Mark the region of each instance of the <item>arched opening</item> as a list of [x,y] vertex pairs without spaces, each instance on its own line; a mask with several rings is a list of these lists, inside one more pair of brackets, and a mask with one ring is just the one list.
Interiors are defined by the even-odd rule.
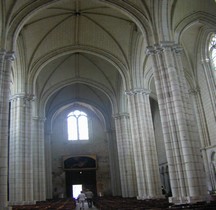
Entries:
[[[46,163],[47,165],[52,164],[51,171],[47,171],[47,177],[52,177],[52,181],[47,188],[52,189],[52,196],[61,196],[62,194],[67,197],[72,197],[73,195],[72,185],[82,185],[83,190],[90,189],[96,196],[98,193],[110,195],[112,194],[111,183],[113,179],[111,171],[118,171],[118,169],[111,166],[111,159],[114,157],[110,157],[109,145],[114,139],[107,137],[106,130],[110,125],[111,108],[111,104],[107,96],[100,91],[92,87],[82,84],[77,83],[63,88],[52,95],[48,100],[46,112],[47,113],[46,130],[51,130],[50,139],[50,144],[47,144],[46,151],[51,151],[50,157],[47,158]],[[68,130],[70,129],[71,133],[77,132],[77,128],[68,126],[68,117],[74,117],[76,123],[78,119],[77,116],[86,117],[85,121],[88,125],[88,140],[83,140],[79,139],[75,140],[69,140]],[[106,112],[102,109],[106,106]],[[96,100],[92,100],[93,97]]]
[[70,157],[64,160],[65,181],[66,189],[66,196],[69,197],[74,197],[73,186],[76,185],[80,185],[82,186],[82,190],[91,189],[92,192],[96,195],[97,195],[96,176],[97,162],[95,154],[94,156],[80,156]]

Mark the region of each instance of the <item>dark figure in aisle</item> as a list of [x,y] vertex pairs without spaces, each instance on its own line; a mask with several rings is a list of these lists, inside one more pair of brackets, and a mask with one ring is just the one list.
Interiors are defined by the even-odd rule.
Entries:
[[161,186],[162,194],[165,195],[166,195],[166,191],[163,186]]
[[92,206],[93,198],[93,192],[87,189],[85,193],[88,205],[89,208],[93,207]]

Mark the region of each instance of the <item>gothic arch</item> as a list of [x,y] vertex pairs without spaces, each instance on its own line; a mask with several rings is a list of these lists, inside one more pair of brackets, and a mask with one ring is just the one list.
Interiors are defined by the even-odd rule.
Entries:
[[52,87],[47,91],[45,93],[41,99],[39,100],[40,102],[38,106],[37,112],[40,113],[44,113],[41,115],[45,116],[45,108],[48,101],[51,96],[56,92],[60,90],[60,89],[69,85],[78,83],[83,84],[89,85],[99,90],[105,94],[108,97],[112,107],[113,112],[115,111],[115,107],[117,107],[116,105],[116,101],[113,99],[115,98],[111,92],[106,88],[104,88],[103,84],[95,83],[94,81],[86,80],[81,80],[74,79],[67,81],[63,81],[63,82],[56,85]]
[[89,104],[89,102],[81,101],[77,102],[72,102],[68,104],[64,104],[62,107],[62,104],[50,113],[47,119],[46,120],[46,125],[48,130],[52,132],[52,126],[53,122],[57,116],[63,112],[65,112],[75,108],[76,107],[88,113],[92,112],[93,113],[96,115],[102,124],[104,130],[109,130],[110,128],[108,117],[106,115],[96,104]]
[[215,16],[209,14],[204,12],[197,12],[195,13],[190,15],[186,17],[175,27],[174,31],[175,35],[174,39],[176,43],[179,43],[182,35],[188,28],[197,23],[203,23],[205,25],[209,26],[211,28],[215,26],[216,25]]
[[104,51],[98,49],[82,46],[74,46],[76,47],[71,46],[73,47],[68,47],[61,49],[58,50],[46,55],[47,56],[43,57],[39,60],[37,62],[32,68],[31,73],[29,77],[28,82],[30,84],[34,84],[31,91],[30,89],[29,92],[35,93],[35,84],[37,76],[39,73],[47,64],[55,59],[64,55],[73,53],[78,52],[82,52],[92,54],[102,58],[112,64],[118,71],[122,77],[122,80],[125,88],[126,90],[129,85],[127,82],[129,81],[129,75],[128,77],[127,67],[123,66],[125,65],[123,64],[111,54],[108,53]]

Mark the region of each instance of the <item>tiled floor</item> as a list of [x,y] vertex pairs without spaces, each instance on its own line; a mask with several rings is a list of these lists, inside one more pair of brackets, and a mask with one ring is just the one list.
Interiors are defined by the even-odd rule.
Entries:
[[[93,208],[88,208],[87,202],[85,202],[84,205],[84,210],[97,210],[99,209],[94,206],[91,207]],[[75,209],[76,210],[80,210],[80,206],[78,202],[77,205]]]

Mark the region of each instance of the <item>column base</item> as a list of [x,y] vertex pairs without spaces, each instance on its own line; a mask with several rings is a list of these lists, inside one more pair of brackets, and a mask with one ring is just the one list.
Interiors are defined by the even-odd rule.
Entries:
[[200,202],[205,202],[207,201],[206,197],[202,196],[183,196],[179,197],[169,197],[169,203],[172,203],[177,205],[180,204],[190,204]]
[[0,210],[12,210],[12,207],[8,206],[8,202],[3,203],[5,204],[1,203],[0,204]]
[[7,204],[10,206],[17,205],[31,205],[34,204],[32,205],[36,204],[36,201],[11,201]]

